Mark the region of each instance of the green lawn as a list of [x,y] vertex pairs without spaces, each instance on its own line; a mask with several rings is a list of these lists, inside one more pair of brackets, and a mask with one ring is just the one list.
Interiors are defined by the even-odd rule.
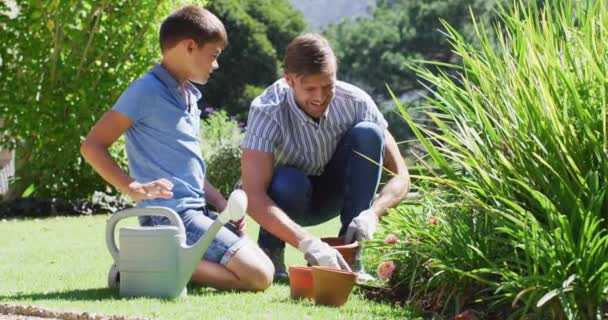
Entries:
[[[141,298],[121,299],[116,292],[106,288],[106,275],[112,259],[105,246],[105,225],[108,215],[80,217],[61,217],[45,219],[0,221],[0,303],[30,304],[63,311],[83,311],[113,315],[126,315],[165,319],[400,319],[412,319],[414,313],[409,310],[366,300],[356,290],[346,305],[340,308],[318,306],[306,301],[294,301],[290,299],[288,285],[276,284],[263,293],[246,293],[228,292],[190,286],[188,298],[172,300]],[[317,235],[335,235],[338,229],[338,219],[310,229]],[[302,265],[304,261],[299,253],[293,248],[288,248],[286,259],[288,263]],[[257,236],[258,226],[250,220],[248,224],[248,234]],[[124,222],[130,224],[136,223],[134,219]]]

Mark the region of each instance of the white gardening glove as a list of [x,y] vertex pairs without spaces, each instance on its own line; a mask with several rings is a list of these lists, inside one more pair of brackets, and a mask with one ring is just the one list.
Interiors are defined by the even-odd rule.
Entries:
[[323,242],[318,238],[312,237],[308,237],[301,241],[298,246],[298,250],[302,252],[310,265],[315,265],[350,271],[352,271],[340,253],[335,249],[329,246],[327,243]]
[[352,220],[347,229],[345,236],[345,243],[352,243],[356,241],[363,241],[372,239],[374,233],[375,233],[378,222],[378,215],[370,209],[368,209],[363,211],[356,217]]

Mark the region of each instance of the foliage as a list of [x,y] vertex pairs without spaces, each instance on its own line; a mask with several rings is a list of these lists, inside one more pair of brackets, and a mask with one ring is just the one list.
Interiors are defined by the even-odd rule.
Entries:
[[235,184],[240,177],[240,160],[241,152],[239,147],[244,135],[241,128],[234,120],[230,119],[225,111],[213,111],[201,125],[202,153],[206,163],[206,177],[220,192],[226,196],[233,190]]
[[[411,139],[414,135],[404,119],[397,110],[391,110],[383,112],[383,115],[388,124],[390,133],[392,134],[396,141],[401,142]],[[406,143],[400,143],[399,145],[402,155],[406,150]]]
[[220,68],[213,75],[208,83],[203,88],[204,98],[201,102],[202,108],[209,106],[220,107],[230,114],[236,115],[241,120],[245,120],[249,106],[254,97],[262,92],[264,88],[275,81],[280,74],[280,67],[283,53],[288,43],[304,29],[305,22],[301,14],[293,9],[287,0],[215,0],[209,2],[208,9],[217,15],[224,23],[228,33],[229,45],[220,56],[219,61]]
[[407,67],[421,59],[437,61],[446,63],[453,62],[457,58],[451,50],[449,43],[441,31],[441,19],[445,19],[451,26],[467,35],[473,32],[469,8],[485,23],[489,23],[494,17],[495,0],[379,0],[371,16],[348,20],[327,29],[325,33],[332,43],[340,63],[339,77],[345,80],[354,82],[369,90],[373,94],[386,98],[390,98],[384,84],[389,83],[395,92],[400,93],[419,87],[415,73]]
[[[15,194],[20,194],[26,186],[35,185],[35,196],[73,198],[82,198],[97,190],[104,190],[105,184],[79,156],[79,146],[84,137],[99,117],[110,108],[129,83],[141,75],[159,59],[157,29],[161,20],[175,7],[181,5],[181,1],[125,1],[52,0],[48,1],[16,1],[20,12],[14,19],[0,14],[0,75],[0,112],[6,122],[0,131],[10,133],[0,141],[2,145],[16,149],[17,159]],[[111,150],[112,156],[125,166],[124,151],[119,144]],[[0,6],[6,10],[4,0]]]
[[[428,70],[417,70],[434,87],[432,108],[427,113],[437,130],[415,123],[406,109],[399,107],[429,156],[419,161],[428,173],[417,178],[421,198],[416,207],[406,203],[393,212],[384,225],[386,229],[371,245],[376,247],[381,260],[395,260],[398,269],[392,284],[408,287],[414,300],[438,310],[456,309],[481,302],[484,307],[499,312],[507,310],[515,317],[535,317],[557,319],[603,319],[608,306],[608,240],[606,216],[608,205],[606,190],[608,178],[606,107],[608,63],[608,8],[603,1],[547,0],[545,9],[521,3],[502,13],[505,28],[496,30],[498,46],[493,46],[483,25],[476,26],[477,38],[481,46],[476,48],[454,29],[446,24],[447,32],[455,53],[462,59],[462,65],[452,67],[461,72],[458,78],[442,73],[437,75]],[[382,238],[389,233],[397,234],[402,241],[392,245],[383,243]]]
[[[388,129],[397,142],[402,155],[406,156],[413,152],[420,152],[423,150],[414,150],[417,149],[415,145],[410,142],[415,139],[415,135],[407,122],[397,108],[391,109],[380,109],[388,125]],[[410,112],[410,115],[415,119],[417,123],[431,123],[430,119],[426,118],[424,112],[425,108],[420,106],[418,102],[409,103],[403,102]]]
[[0,219],[33,217],[34,218],[43,218],[57,216],[69,216],[86,215],[106,213],[111,213],[125,209],[133,205],[131,200],[122,194],[112,195],[97,191],[88,199],[68,199],[52,198],[48,199],[27,197],[19,198],[8,201],[4,201],[0,202]]
[[207,168],[206,174],[209,181],[226,197],[233,191],[236,183],[240,178],[241,170],[241,151],[238,147],[226,146],[222,146],[206,160]]

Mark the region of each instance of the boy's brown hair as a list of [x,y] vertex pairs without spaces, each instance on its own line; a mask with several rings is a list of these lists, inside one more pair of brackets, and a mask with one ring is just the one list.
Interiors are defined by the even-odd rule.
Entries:
[[220,20],[213,14],[209,11],[201,7],[194,5],[188,5],[177,10],[170,14],[162,23],[160,29],[159,36],[161,51],[164,51],[173,47],[182,40],[188,39],[192,39],[200,46],[212,42],[222,42],[225,47],[228,43],[227,34],[224,26]]
[[335,75],[337,71],[337,63],[335,55],[327,40],[322,36],[316,33],[309,33],[296,37],[287,47],[284,59],[285,73],[292,73],[298,75],[309,75],[321,73],[331,75]]

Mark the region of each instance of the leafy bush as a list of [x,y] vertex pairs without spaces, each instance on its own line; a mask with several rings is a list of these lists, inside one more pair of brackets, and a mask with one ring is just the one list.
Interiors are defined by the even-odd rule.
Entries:
[[219,68],[203,89],[205,93],[200,103],[203,108],[209,106],[220,106],[230,114],[236,116],[240,120],[246,120],[248,109],[252,99],[266,87],[279,77],[282,57],[287,44],[304,29],[305,23],[302,14],[294,9],[287,0],[215,0],[209,2],[208,9],[218,15],[225,25],[229,36],[229,45],[219,57]]
[[[161,20],[176,6],[182,4],[171,1],[125,1],[54,0],[50,1],[16,1],[20,12],[14,19],[0,13],[0,73],[4,77],[0,84],[0,112],[5,121],[0,132],[9,132],[0,142],[4,146],[17,150],[17,180],[13,190],[18,196],[27,186],[36,185],[36,196],[44,197],[83,198],[97,190],[104,190],[106,183],[79,157],[79,146],[84,137],[99,117],[108,110],[131,81],[140,76],[159,60],[157,29]],[[123,150],[118,146],[111,150],[112,155],[124,165],[125,159]],[[6,4],[3,0],[0,4],[0,10],[5,12]]]
[[239,147],[243,137],[243,133],[237,122],[231,119],[225,111],[212,111],[201,125],[202,153],[206,163],[206,172],[207,178],[220,192],[226,196],[233,190],[235,184],[240,177],[240,160],[241,152]]
[[240,164],[241,156],[241,152],[238,147],[230,146],[222,146],[206,160],[207,168],[207,178],[226,198],[234,189],[235,183],[239,180],[241,172],[240,173],[241,163]]
[[0,219],[32,217],[39,218],[57,216],[72,216],[111,213],[125,209],[132,206],[131,200],[122,194],[112,195],[97,191],[92,194],[90,199],[73,199],[69,200],[56,198],[40,198],[26,197],[0,202]]
[[[510,312],[515,317],[533,317],[557,319],[603,319],[608,308],[608,236],[606,229],[608,171],[606,102],[608,73],[608,9],[603,1],[548,0],[543,11],[534,5],[518,5],[503,14],[504,26],[496,29],[498,47],[492,47],[483,26],[476,26],[477,37],[482,46],[475,50],[454,28],[445,25],[454,50],[463,60],[462,66],[452,66],[461,72],[460,78],[418,70],[435,88],[432,110],[426,112],[439,131],[417,124],[400,104],[400,109],[429,155],[429,159],[420,159],[420,164],[426,167],[427,174],[417,177],[422,198],[415,206],[405,203],[384,221],[385,229],[373,243],[382,261],[392,259],[398,268],[390,283],[410,288],[412,298],[424,306],[451,311],[480,302],[495,312]],[[396,234],[402,241],[386,245],[382,240],[390,233]]]
[[373,95],[391,99],[384,84],[389,83],[396,93],[401,93],[416,88],[423,88],[416,76],[408,66],[424,59],[454,64],[458,57],[452,52],[448,41],[438,29],[442,28],[440,19],[446,19],[453,27],[462,32],[468,39],[473,32],[470,10],[474,12],[478,19],[488,22],[495,20],[496,3],[510,3],[514,1],[499,0],[378,0],[370,16],[359,17],[355,19],[348,19],[327,29],[325,33],[334,47],[338,59],[343,67],[339,71],[339,78],[356,83],[367,89]]

